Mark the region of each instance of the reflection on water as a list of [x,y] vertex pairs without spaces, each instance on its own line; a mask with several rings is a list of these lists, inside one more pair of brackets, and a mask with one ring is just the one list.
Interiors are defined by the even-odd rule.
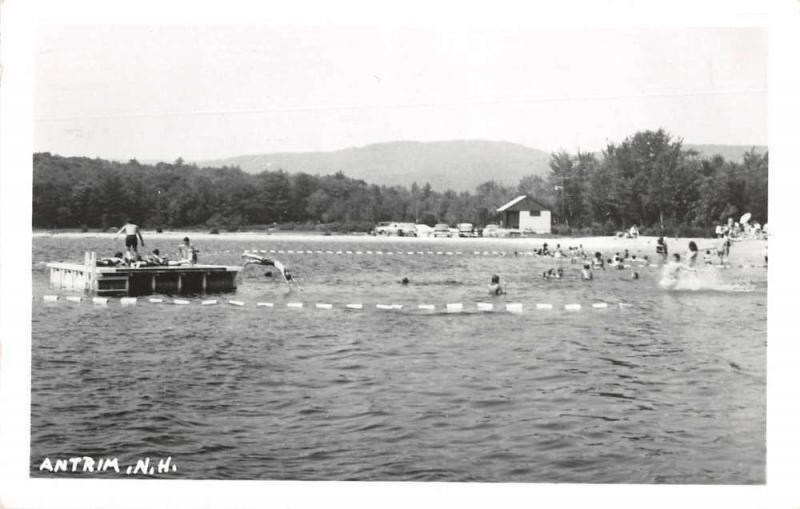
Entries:
[[[723,284],[748,287],[750,291],[665,292],[657,289],[658,269],[642,269],[639,281],[631,281],[629,271],[598,272],[591,284],[578,280],[578,267],[565,262],[566,279],[546,282],[539,274],[556,263],[531,257],[422,256],[287,254],[280,258],[291,266],[304,290],[287,295],[286,286],[249,267],[234,298],[247,302],[249,307],[140,305],[132,307],[33,302],[32,475],[44,457],[119,455],[121,462],[145,456],[174,458],[179,470],[169,478],[662,483],[764,483],[765,458],[766,271],[730,270],[719,274]],[[490,301],[485,291],[492,273],[503,276],[510,294],[492,302],[524,302],[525,313],[436,313],[374,310],[374,303],[415,304]],[[34,296],[51,293],[41,261],[82,258],[84,248],[105,252],[113,246],[106,240],[35,238],[33,258]],[[318,250],[299,241],[265,243],[217,240],[203,244],[203,262],[237,264],[244,248]],[[333,250],[396,249],[351,239],[326,243]],[[312,309],[315,302],[365,302],[364,311]],[[631,308],[585,309],[597,301],[632,303]],[[313,305],[297,311],[276,304],[299,300]],[[584,303],[584,310],[572,314],[558,309],[570,302]],[[418,249],[453,249],[454,242],[441,241]],[[554,311],[535,311],[536,302],[554,303]],[[253,302],[275,301],[276,309],[254,308]],[[398,284],[405,275],[412,284]]]

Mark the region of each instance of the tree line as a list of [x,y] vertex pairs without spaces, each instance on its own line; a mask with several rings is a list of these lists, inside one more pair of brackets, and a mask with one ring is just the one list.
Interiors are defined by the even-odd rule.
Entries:
[[585,152],[552,154],[549,174],[525,176],[515,187],[488,180],[472,192],[436,191],[428,183],[406,186],[382,186],[347,177],[341,172],[331,175],[290,174],[281,170],[248,174],[236,167],[202,168],[179,159],[173,163],[142,164],[135,160],[124,162],[36,153],[33,157],[33,226],[37,228],[107,228],[120,225],[128,218],[148,228],[206,228],[231,230],[277,225],[283,229],[316,228],[338,231],[369,231],[378,221],[402,221],[428,224],[470,222],[480,226],[497,220],[495,209],[520,194],[529,194],[552,208],[557,233],[607,234],[635,223],[644,231],[650,229],[668,234],[705,234],[716,223],[749,211],[761,223],[767,222],[767,154],[747,153],[741,162],[727,161],[720,157],[704,157],[683,148],[682,143],[662,130],[639,132],[618,144],[610,144],[599,154]]

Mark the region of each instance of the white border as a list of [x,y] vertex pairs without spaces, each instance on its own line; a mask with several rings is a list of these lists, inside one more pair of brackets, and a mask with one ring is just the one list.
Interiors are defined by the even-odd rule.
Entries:
[[30,369],[31,164],[32,144],[32,36],[35,23],[165,22],[240,21],[285,24],[382,24],[411,25],[430,24],[562,26],[729,26],[766,24],[765,5],[755,0],[682,0],[648,4],[627,0],[550,2],[524,7],[525,3],[504,1],[463,2],[405,1],[383,5],[377,2],[339,1],[266,2],[148,1],[121,4],[105,1],[44,1],[6,0],[1,5],[0,49],[3,72],[0,93],[0,208],[0,342],[0,504],[7,507],[226,507],[293,507],[336,506],[349,507],[468,506],[527,507],[531,505],[613,507],[760,507],[787,507],[800,505],[800,492],[793,484],[797,478],[799,414],[795,368],[797,357],[797,327],[790,327],[789,318],[797,288],[797,269],[790,266],[791,256],[797,254],[796,233],[791,230],[796,214],[788,206],[788,194],[797,188],[800,162],[797,131],[800,113],[797,55],[800,48],[800,1],[776,0],[770,4],[770,229],[773,233],[771,273],[769,294],[768,403],[768,487],[741,487],[416,483],[265,482],[30,480],[28,476]]

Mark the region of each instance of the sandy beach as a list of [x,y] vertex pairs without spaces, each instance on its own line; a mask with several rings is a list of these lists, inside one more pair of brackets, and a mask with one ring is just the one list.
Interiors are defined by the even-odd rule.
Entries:
[[[277,233],[241,232],[210,234],[206,232],[172,231],[157,233],[153,230],[142,230],[146,244],[160,240],[178,241],[188,236],[199,249],[204,241],[254,241],[254,248],[261,249],[267,248],[269,242],[286,241],[323,244],[333,242],[351,241],[366,244],[397,244],[425,242],[458,246],[468,249],[490,246],[509,251],[527,251],[540,248],[546,242],[551,249],[560,244],[564,248],[582,245],[588,252],[601,251],[607,258],[626,249],[632,254],[654,257],[657,237],[644,236],[634,239],[628,239],[609,236],[578,237],[518,238],[424,238],[360,235],[322,235],[314,233],[299,233],[281,232]],[[747,239],[733,242],[729,260],[731,264],[763,264],[763,253],[768,241],[757,239]],[[666,240],[670,253],[686,253],[690,241],[695,241],[702,254],[707,249],[712,249],[717,243],[717,239],[703,238],[668,238]],[[108,239],[112,241],[116,233],[104,233],[58,232],[36,231],[31,235],[35,238],[46,237]],[[122,246],[123,240],[120,236],[117,240]]]

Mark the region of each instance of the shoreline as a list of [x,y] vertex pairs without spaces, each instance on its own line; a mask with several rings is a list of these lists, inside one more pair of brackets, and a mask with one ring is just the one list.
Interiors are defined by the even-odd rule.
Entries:
[[[564,250],[571,246],[581,246],[588,251],[600,251],[606,256],[628,249],[631,254],[648,255],[651,259],[656,260],[655,248],[657,236],[641,236],[635,239],[628,239],[611,236],[571,237],[473,238],[427,238],[342,234],[322,235],[318,233],[298,233],[228,232],[216,234],[190,231],[169,231],[157,234],[154,230],[143,230],[142,234],[146,243],[155,242],[159,239],[173,241],[188,237],[195,243],[209,241],[251,241],[263,244],[255,247],[263,248],[265,242],[301,242],[316,243],[357,242],[367,244],[435,243],[441,245],[463,246],[466,250],[479,245],[488,245],[509,250],[531,250],[538,249],[546,242],[551,250],[560,244]],[[763,251],[769,241],[760,239],[745,239],[734,243],[731,249],[731,261],[746,263],[763,262]],[[665,237],[670,253],[686,253],[690,241],[696,242],[701,252],[715,247],[718,239],[689,237],[681,238]],[[68,232],[32,231],[32,238],[62,238],[66,239],[95,238],[112,240],[116,233],[86,232]],[[121,236],[118,240],[122,246],[124,240]]]

